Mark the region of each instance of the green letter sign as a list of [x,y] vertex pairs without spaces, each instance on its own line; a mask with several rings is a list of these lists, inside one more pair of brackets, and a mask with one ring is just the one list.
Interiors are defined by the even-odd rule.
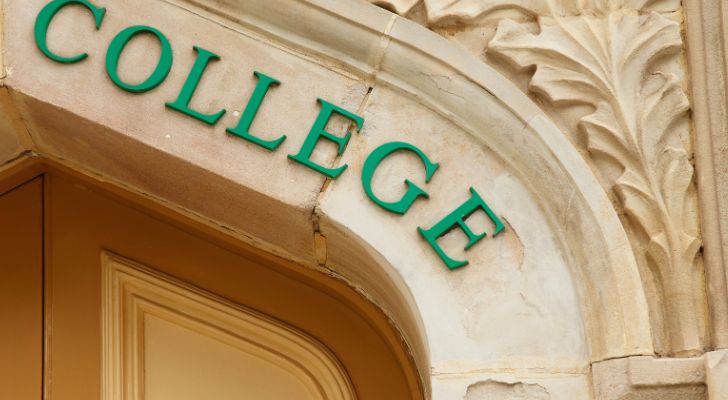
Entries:
[[367,158],[364,164],[362,174],[362,181],[363,187],[370,199],[384,209],[397,214],[405,214],[420,195],[426,198],[430,197],[426,192],[407,179],[404,181],[407,187],[405,195],[398,202],[386,202],[381,200],[373,193],[372,186],[372,182],[373,176],[377,168],[384,158],[395,152],[402,150],[410,151],[416,154],[424,163],[426,172],[425,183],[428,183],[438,168],[438,164],[432,163],[422,151],[416,147],[410,144],[402,142],[391,142],[383,145],[374,150]]
[[467,265],[469,261],[461,261],[455,260],[446,255],[436,240],[457,226],[467,235],[469,241],[465,248],[467,250],[479,241],[486,236],[486,232],[479,235],[474,234],[470,228],[465,222],[466,218],[479,209],[483,209],[488,216],[495,225],[495,230],[492,236],[497,236],[504,228],[503,224],[484,201],[473,188],[470,188],[471,198],[427,231],[418,226],[418,230],[429,243],[440,257],[444,261],[448,268],[453,269]]
[[226,130],[228,132],[258,145],[272,151],[276,149],[286,138],[285,134],[277,139],[273,140],[265,140],[252,135],[249,132],[251,125],[270,87],[279,84],[279,81],[255,70],[254,75],[258,78],[258,82],[245,109],[237,126]]
[[[156,29],[148,26],[139,25],[130,27],[123,30],[113,39],[108,48],[106,60],[106,67],[108,75],[116,85],[125,90],[134,93],[142,93],[153,89],[159,85],[165,80],[171,69],[173,60],[173,55],[170,43],[164,35]],[[151,76],[145,81],[136,85],[128,84],[122,81],[118,75],[118,65],[121,54],[127,43],[136,35],[145,32],[151,33],[159,39],[161,46],[161,52],[160,59],[157,66]]]
[[53,53],[48,49],[47,42],[47,36],[49,25],[56,14],[64,7],[68,5],[78,4],[83,6],[90,10],[93,14],[95,19],[95,26],[98,31],[104,19],[106,8],[99,8],[95,6],[87,0],[56,0],[47,4],[38,15],[35,23],[34,30],[35,40],[38,47],[44,55],[53,60],[62,63],[74,63],[84,59],[88,56],[87,52],[73,57],[62,57]]
[[[173,53],[170,41],[158,30],[150,26],[139,25],[126,28],[117,34],[110,43],[106,55],[106,71],[112,82],[123,90],[134,93],[144,93],[161,85],[169,75],[173,64]],[[310,160],[319,142],[323,139],[338,145],[337,155],[342,156],[352,136],[350,129],[353,121],[356,132],[361,132],[365,118],[319,98],[321,108],[298,153],[287,155],[290,159],[335,180],[348,168],[347,164],[325,166]],[[408,143],[396,141],[380,145],[367,156],[362,167],[361,184],[370,200],[388,212],[404,215],[420,197],[429,199],[429,194],[408,179],[403,179],[406,190],[397,201],[384,201],[374,193],[372,183],[377,170],[386,159],[398,151],[414,153],[424,164],[424,184],[430,183],[440,164],[432,162],[418,147]],[[475,234],[465,220],[478,210],[482,210],[494,224],[493,236],[497,236],[505,228],[503,223],[475,190],[470,187],[471,197],[452,212],[429,229],[416,228],[450,270],[469,264],[467,260],[456,260],[448,256],[438,243],[440,237],[457,228],[467,236],[466,251],[485,237],[487,233]],[[161,45],[161,54],[154,71],[142,83],[126,83],[119,77],[119,64],[122,53],[130,41],[138,34],[150,34],[155,36]],[[193,45],[196,58],[175,101],[165,103],[166,107],[177,111],[210,125],[216,125],[226,112],[225,108],[208,114],[191,108],[190,103],[211,61],[220,60],[219,56],[208,50]],[[60,10],[69,5],[79,5],[90,11],[94,15],[96,31],[100,29],[106,13],[106,8],[97,7],[88,0],[44,0],[49,2],[39,13],[35,21],[34,32],[36,44],[42,53],[51,60],[62,63],[77,63],[88,57],[87,52],[71,57],[59,56],[48,49],[47,39],[49,26]],[[271,87],[281,84],[278,80],[259,72],[254,71],[257,83],[236,127],[226,129],[227,132],[271,151],[277,150],[286,138],[285,134],[269,141],[254,135],[249,131]],[[347,128],[344,136],[337,136],[325,129],[335,113],[347,119]]]
[[346,163],[338,168],[326,168],[311,161],[310,158],[319,139],[323,137],[338,144],[338,155],[340,156],[345,149],[352,134],[347,131],[345,137],[338,137],[326,131],[325,128],[333,113],[335,112],[355,122],[357,127],[357,132],[361,130],[364,120],[359,116],[319,98],[318,101],[322,104],[322,108],[303,145],[298,154],[287,156],[291,159],[334,179],[336,179],[347,167]]
[[198,56],[176,101],[172,103],[169,102],[165,103],[166,106],[197,119],[209,125],[213,125],[227,112],[223,109],[214,114],[204,114],[189,108],[189,103],[193,96],[205,70],[210,60],[218,60],[219,56],[207,50],[194,46],[193,47]]

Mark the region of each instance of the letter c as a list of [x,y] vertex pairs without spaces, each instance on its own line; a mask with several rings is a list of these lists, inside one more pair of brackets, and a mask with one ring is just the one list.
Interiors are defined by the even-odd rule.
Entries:
[[97,7],[87,0],[54,0],[45,6],[37,16],[34,28],[35,39],[38,47],[45,56],[57,62],[64,63],[73,63],[78,62],[89,56],[85,53],[72,57],[62,57],[55,54],[48,49],[47,42],[47,36],[49,25],[56,14],[65,6],[76,4],[84,6],[92,12],[95,18],[95,25],[97,30],[100,29],[102,23],[105,15],[106,9]]
[[373,175],[381,162],[392,153],[402,150],[410,151],[416,154],[424,163],[426,175],[425,182],[428,183],[438,168],[439,164],[431,162],[425,154],[418,148],[410,144],[402,142],[391,142],[380,146],[371,153],[367,158],[364,164],[362,172],[362,184],[365,191],[371,200],[378,205],[388,211],[402,215],[406,213],[419,196],[430,197],[427,193],[407,179],[404,181],[407,187],[405,195],[398,202],[386,202],[381,200],[373,193],[372,186]]

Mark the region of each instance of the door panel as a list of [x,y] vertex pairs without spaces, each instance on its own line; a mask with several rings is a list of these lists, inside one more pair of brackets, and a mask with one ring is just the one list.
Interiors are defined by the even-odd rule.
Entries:
[[42,382],[42,312],[42,178],[38,178],[0,196],[0,397],[17,400],[41,400]]
[[116,255],[105,252],[102,256],[103,291],[102,304],[103,365],[102,376],[105,382],[102,399],[116,400],[134,398],[189,400],[202,399],[239,400],[242,393],[247,398],[258,400],[294,399],[299,400],[354,399],[350,382],[338,360],[320,343],[306,335],[263,315],[221,299]]
[[[73,400],[98,399],[102,389],[102,306],[104,297],[102,260],[105,254],[111,253],[189,286],[218,298],[265,315],[324,344],[345,368],[353,384],[358,399],[401,400],[414,398],[404,371],[388,344],[369,319],[364,317],[349,303],[321,289],[321,285],[291,271],[301,266],[273,265],[271,259],[223,247],[171,221],[121,201],[110,194],[61,175],[51,174],[46,182],[46,295],[48,352],[45,381],[52,400]],[[170,333],[177,329],[151,318],[149,334]],[[152,369],[158,378],[170,365],[154,355]],[[154,347],[163,352],[169,351],[157,337],[150,338]],[[201,338],[182,331],[176,331],[181,338],[186,333],[188,345]],[[236,393],[236,398],[247,399],[245,393]],[[145,400],[165,400],[161,396]],[[160,379],[168,385],[175,381]]]

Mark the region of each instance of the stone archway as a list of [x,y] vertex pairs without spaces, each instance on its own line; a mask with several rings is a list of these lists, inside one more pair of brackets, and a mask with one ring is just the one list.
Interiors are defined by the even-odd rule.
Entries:
[[[433,397],[464,396],[469,387],[476,391],[489,380],[535,385],[562,396],[590,397],[589,367],[593,361],[653,353],[646,303],[629,241],[608,198],[577,151],[532,101],[494,70],[424,28],[364,3],[304,1],[165,1],[93,2],[108,9],[102,26],[96,31],[87,11],[80,7],[64,9],[50,28],[49,46],[69,53],[88,52],[88,59],[75,64],[59,64],[41,55],[33,41],[33,22],[44,1],[6,4],[3,108],[8,126],[2,130],[4,160],[36,154],[144,194],[259,247],[345,280],[384,310],[400,330]],[[175,58],[169,77],[151,92],[136,95],[119,89],[107,78],[103,59],[112,38],[126,26],[152,25],[170,39]],[[469,197],[469,186],[478,191],[505,222],[505,232],[458,253],[467,241],[455,231],[440,240],[447,251],[471,261],[469,266],[450,272],[416,230],[432,226]],[[318,113],[317,96],[364,118],[362,133],[354,133],[343,155],[322,151],[313,155],[322,164],[350,166],[344,174],[333,180],[289,161],[286,155],[297,153]],[[377,207],[360,188],[362,163],[377,145],[402,140],[422,149],[441,169],[426,185],[419,160],[394,156],[373,179],[381,198],[396,199],[402,194],[401,181],[406,177],[426,189],[431,198],[418,201],[402,218]],[[288,140],[273,152],[225,133],[240,117],[257,81],[252,72],[258,71],[282,81],[267,99],[251,129],[269,140],[286,133]],[[196,58],[195,45],[216,52],[222,59],[210,65],[190,106],[211,113],[226,107],[227,114],[214,127],[163,107],[177,97]],[[142,79],[156,63],[157,41],[142,37],[131,43],[120,65],[129,81]],[[468,220],[474,226],[492,233],[491,224],[479,214]],[[336,120],[328,128],[342,132],[350,121]]]

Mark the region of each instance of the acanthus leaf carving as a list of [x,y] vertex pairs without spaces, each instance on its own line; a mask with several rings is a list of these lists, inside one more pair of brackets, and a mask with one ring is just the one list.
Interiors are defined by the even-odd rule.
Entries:
[[606,156],[617,162],[624,171],[613,185],[628,217],[642,229],[649,238],[646,251],[663,286],[671,326],[673,350],[679,353],[700,352],[699,325],[690,296],[685,294],[696,255],[700,248],[695,215],[684,213],[693,179],[693,170],[688,153],[673,125],[689,111],[689,103],[675,75],[657,72],[649,73],[651,64],[659,56],[678,52],[682,48],[678,24],[657,13],[652,13],[646,16],[624,10],[609,13],[605,18],[586,16],[546,19],[540,22],[541,32],[534,35],[517,23],[506,19],[500,23],[488,51],[501,55],[521,68],[537,67],[528,89],[542,95],[555,106],[580,103],[592,106],[594,111],[580,120],[579,125],[587,137],[589,153]]
[[[549,15],[551,3],[546,0],[511,0],[507,1],[497,0],[463,0],[459,1],[445,0],[424,0],[429,23],[434,25],[439,24],[445,24],[451,22],[463,22],[472,21],[480,17],[501,9],[512,9],[521,10],[527,13],[535,15]],[[578,10],[570,4],[562,4],[564,3],[575,3],[577,0],[557,1],[561,4],[556,5],[559,14],[566,14],[573,15]]]
[[666,0],[658,2],[647,0],[368,0],[373,3],[394,11],[401,15],[406,15],[420,2],[424,3],[430,25],[446,24],[452,22],[468,22],[502,9],[513,9],[537,16],[571,16],[595,14],[603,14],[622,9],[668,12],[677,10],[680,6],[680,0]]

